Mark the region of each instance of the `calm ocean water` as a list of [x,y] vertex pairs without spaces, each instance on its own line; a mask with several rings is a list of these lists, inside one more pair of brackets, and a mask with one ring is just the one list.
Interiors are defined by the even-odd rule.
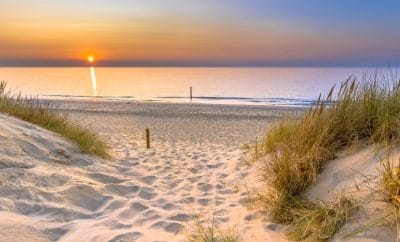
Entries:
[[42,98],[57,99],[84,99],[125,100],[172,102],[190,102],[189,95],[190,86],[193,86],[193,102],[198,103],[226,104],[279,105],[311,105],[321,92],[326,93],[331,86],[345,80],[351,75],[360,76],[364,73],[373,71],[372,69],[362,68],[113,68],[97,67],[93,69],[89,67],[73,68],[8,68],[2,67],[0,71],[0,80],[6,80],[9,88],[20,91],[24,94],[38,96]]

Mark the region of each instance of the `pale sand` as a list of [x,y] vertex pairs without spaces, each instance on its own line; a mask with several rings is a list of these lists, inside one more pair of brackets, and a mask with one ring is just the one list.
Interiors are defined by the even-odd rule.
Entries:
[[[51,240],[68,241],[186,241],[185,231],[190,229],[192,217],[199,214],[206,218],[214,217],[216,224],[222,227],[235,226],[242,241],[285,241],[283,233],[276,230],[277,226],[266,221],[266,217],[259,211],[250,211],[245,208],[249,190],[260,185],[257,166],[250,167],[245,162],[241,145],[263,135],[267,125],[284,117],[292,117],[300,114],[304,109],[292,108],[221,106],[145,103],[73,102],[56,102],[55,108],[70,114],[71,118],[78,120],[85,126],[94,129],[112,146],[113,161],[106,161],[79,153],[77,148],[57,135],[11,117],[0,115],[0,241],[41,241]],[[144,128],[151,128],[152,146],[150,150],[145,149]]]
[[[316,183],[306,192],[306,196],[311,200],[316,202],[321,201],[329,202],[342,195],[346,196],[355,200],[359,207],[356,212],[352,217],[333,238],[331,241],[384,242],[394,242],[398,241],[395,225],[386,223],[378,225],[379,218],[387,218],[389,214],[393,213],[393,206],[386,201],[381,182],[380,170],[382,169],[382,161],[388,157],[385,152],[381,148],[374,146],[368,146],[342,152],[336,159],[329,161],[324,165],[322,173],[318,175]],[[391,154],[390,158],[396,166],[400,155],[399,151],[394,150]],[[360,233],[353,233],[359,229]],[[368,224],[374,225],[368,228]]]

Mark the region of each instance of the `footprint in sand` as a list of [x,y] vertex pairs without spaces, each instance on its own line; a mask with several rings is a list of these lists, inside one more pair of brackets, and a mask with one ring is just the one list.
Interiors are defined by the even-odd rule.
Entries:
[[196,176],[194,177],[190,177],[186,179],[192,183],[196,182],[203,177],[200,176]]
[[195,168],[191,168],[190,171],[191,173],[196,174],[200,171],[199,170]]
[[121,208],[125,205],[125,202],[117,200],[115,200],[113,201],[104,208],[106,210],[115,210]]
[[177,221],[187,221],[191,219],[191,216],[187,215],[189,214],[180,213],[178,214],[176,214],[167,218],[170,220]]
[[130,208],[126,209],[119,214],[118,217],[120,219],[125,220],[129,220],[138,215],[142,212],[148,209],[149,207],[138,202],[135,202],[130,205]]
[[207,206],[209,204],[210,200],[211,199],[202,198],[204,199],[199,199],[197,200],[198,204],[202,205],[203,206]]
[[157,178],[156,176],[151,175],[149,176],[145,176],[140,178],[140,180],[147,184],[148,185],[152,185],[155,181]]
[[135,241],[139,239],[142,235],[142,233],[138,232],[131,232],[122,234],[116,236],[110,240],[109,241],[109,242],[113,242],[130,241]]
[[58,240],[65,234],[69,231],[69,229],[60,227],[56,228],[52,228],[46,229],[42,232],[52,241],[56,241]]
[[162,209],[169,211],[177,208],[176,205],[175,205],[172,203],[167,203],[161,207],[164,208]]
[[179,223],[173,222],[171,223],[167,223],[167,224],[164,228],[164,230],[168,232],[177,234],[178,233],[183,229],[183,226]]
[[68,222],[77,219],[89,219],[94,216],[86,213],[76,211],[68,208],[58,207],[53,207],[49,205],[45,205],[33,204],[29,202],[17,201],[15,204],[16,209],[22,214],[26,215],[33,214],[33,213],[39,216],[51,216],[51,221],[62,222]]
[[137,219],[132,223],[137,226],[141,226],[146,223],[148,223],[157,219],[161,218],[157,211],[153,210],[148,210],[140,214],[140,218]]
[[138,202],[133,202],[135,203],[132,203],[130,207],[136,212],[141,212],[148,209],[149,207]]
[[224,186],[220,183],[218,183],[215,187],[217,188],[215,189],[221,190],[225,188],[225,186]]
[[88,173],[88,176],[97,181],[101,182],[105,184],[117,183],[121,183],[122,182],[126,180],[123,180],[116,177],[108,175],[101,173]]
[[205,192],[206,192],[210,191],[213,187],[214,186],[208,183],[199,183],[197,184],[198,190]]
[[125,185],[113,184],[109,184],[104,186],[105,190],[114,194],[121,196],[127,197],[131,197],[139,191],[140,187],[136,185]]
[[192,191],[193,190],[193,186],[189,185],[187,185],[181,188],[185,191]]
[[124,224],[117,222],[119,221],[113,220],[108,220],[110,221],[106,221],[105,224],[108,227],[112,230],[123,229],[127,229],[132,228],[132,225],[130,224]]
[[69,202],[76,206],[86,209],[86,210],[95,211],[104,204],[104,203],[112,198],[111,196],[106,196],[101,193],[93,188],[93,187],[86,185],[76,185],[70,187],[61,193],[63,194],[65,199]]
[[182,198],[179,202],[185,204],[190,204],[194,202],[195,200],[196,199],[192,196],[186,196]]
[[150,228],[155,229],[163,228],[167,232],[176,234],[180,232],[183,228],[183,225],[179,224],[181,223],[173,222],[169,223],[165,221],[158,221],[150,226]]
[[150,200],[157,196],[158,195],[154,190],[154,189],[146,187],[142,187],[139,193],[138,194],[139,197],[146,200]]

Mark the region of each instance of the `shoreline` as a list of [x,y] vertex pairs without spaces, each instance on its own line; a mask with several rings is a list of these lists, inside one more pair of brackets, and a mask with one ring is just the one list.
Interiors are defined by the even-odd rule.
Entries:
[[73,111],[78,112],[107,112],[117,114],[148,115],[156,116],[160,114],[170,113],[170,115],[187,116],[200,116],[202,115],[226,118],[233,117],[241,117],[245,119],[250,118],[262,119],[281,118],[295,118],[309,109],[309,107],[289,106],[250,105],[222,104],[187,103],[169,103],[159,102],[137,101],[107,101],[89,100],[85,101],[79,100],[50,100],[46,99],[40,101],[46,103],[50,103],[52,109],[65,112]]
[[[317,99],[315,98],[304,98],[302,99],[278,97],[262,98],[238,97],[208,96],[194,96],[193,101],[189,101],[190,97],[179,96],[175,97],[159,97],[136,99],[133,97],[93,96],[79,96],[57,95],[37,95],[42,100],[46,100],[50,102],[55,101],[65,101],[88,102],[119,102],[142,103],[155,103],[178,104],[188,104],[211,105],[243,106],[279,107],[293,107],[308,108],[316,105]],[[236,102],[231,100],[239,100]]]

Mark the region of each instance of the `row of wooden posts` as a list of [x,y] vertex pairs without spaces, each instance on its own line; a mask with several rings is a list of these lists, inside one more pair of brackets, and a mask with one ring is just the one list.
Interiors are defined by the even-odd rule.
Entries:
[[[151,145],[150,147],[150,129],[148,128],[146,128],[146,148],[149,149],[150,149]],[[191,102],[193,97],[192,93],[193,94],[192,90],[192,86],[190,86],[190,100]]]

